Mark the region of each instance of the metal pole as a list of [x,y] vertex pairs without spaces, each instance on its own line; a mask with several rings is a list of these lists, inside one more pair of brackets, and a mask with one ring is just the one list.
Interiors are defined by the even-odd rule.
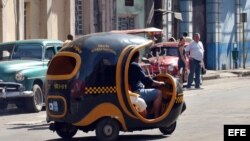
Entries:
[[245,69],[246,58],[245,55],[245,25],[244,27],[245,23],[244,21],[243,24],[243,40],[242,44],[243,48],[243,56],[242,54],[243,58],[243,69]]

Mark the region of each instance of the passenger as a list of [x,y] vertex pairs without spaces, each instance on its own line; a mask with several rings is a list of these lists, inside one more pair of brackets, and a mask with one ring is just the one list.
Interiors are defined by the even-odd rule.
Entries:
[[155,118],[159,116],[162,103],[162,94],[161,90],[153,88],[145,88],[145,86],[158,86],[156,87],[163,86],[164,84],[164,82],[154,80],[145,74],[143,70],[138,63],[139,61],[139,56],[140,56],[139,52],[137,52],[132,56],[129,69],[129,81],[128,79],[131,89],[131,91],[139,94],[141,98],[143,98],[146,102],[147,103],[153,103],[153,107],[152,111],[154,115]]

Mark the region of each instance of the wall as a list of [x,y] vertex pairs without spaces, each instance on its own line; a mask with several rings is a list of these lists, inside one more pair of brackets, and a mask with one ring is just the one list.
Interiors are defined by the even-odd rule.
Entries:
[[[8,0],[3,4],[1,0],[0,11],[0,41],[2,42],[18,40],[27,39],[44,38],[64,40],[66,39],[67,34],[71,33],[73,36],[75,32],[75,6],[73,0],[13,0]],[[25,7],[24,3],[26,3],[26,18],[24,17],[24,13]]]
[[[247,13],[247,21],[244,26],[245,28],[245,45],[246,51],[248,55],[247,60],[246,67],[250,67],[250,1],[248,0],[242,0],[240,1],[241,3],[242,12]],[[242,61],[242,48],[243,50],[242,42],[240,42],[239,45],[240,54],[239,58],[240,56],[239,60],[241,67],[243,66]],[[243,40],[243,39],[244,38],[240,39]]]
[[[245,12],[250,13],[249,7],[250,5],[249,1],[239,1],[242,3],[239,3],[240,11],[237,11],[237,0],[207,0],[207,53],[207,60],[206,64],[208,69],[220,70],[227,69],[233,69],[235,68],[232,56],[232,50],[234,49],[234,45],[237,44],[237,48],[239,51],[239,57],[240,57],[238,61],[239,67],[242,67],[242,22],[238,25],[237,23],[239,19],[238,16],[239,12]],[[249,23],[245,24],[246,30],[245,29],[246,42],[246,46],[248,49],[248,57],[250,54],[249,40],[250,42],[249,27],[250,29]],[[250,60],[248,59],[246,66],[250,66]],[[249,19],[249,13],[248,17]]]
[[0,32],[1,36],[0,41],[14,41],[16,38],[16,26],[17,20],[16,22],[17,11],[15,10],[8,10],[11,9],[15,9],[15,0],[9,0],[4,3],[1,2],[1,10],[0,8],[1,14],[1,28]]

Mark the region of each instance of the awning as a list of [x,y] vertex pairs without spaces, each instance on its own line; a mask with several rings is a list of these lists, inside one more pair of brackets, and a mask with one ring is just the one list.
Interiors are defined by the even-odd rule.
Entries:
[[110,32],[115,33],[120,33],[135,34],[141,33],[156,32],[163,32],[163,30],[158,28],[153,27],[149,27],[149,28],[133,29],[129,30],[113,30]]
[[174,12],[174,16],[177,20],[178,19],[182,21],[183,19],[182,18],[182,14],[178,12]]
[[182,14],[179,12],[167,11],[162,9],[158,9],[154,11],[159,11],[163,13],[163,15],[170,13],[173,13],[174,14],[174,18],[178,19],[182,21]]

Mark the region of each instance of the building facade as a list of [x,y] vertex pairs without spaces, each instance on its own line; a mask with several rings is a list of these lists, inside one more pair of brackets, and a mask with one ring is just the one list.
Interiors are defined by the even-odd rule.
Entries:
[[74,35],[75,27],[75,5],[74,1],[70,0],[11,0],[0,0],[0,40],[1,42],[17,40],[41,38],[58,39],[62,40],[66,39],[66,35],[70,33]]
[[76,16],[76,22],[75,26],[76,31],[75,32],[76,36],[80,36],[85,35],[91,33],[102,32],[106,32],[111,30],[115,28],[116,16],[116,0],[75,0],[75,4],[76,6],[75,10]]
[[[98,32],[106,32],[119,29],[129,29],[150,27],[154,26],[163,29],[163,41],[171,37],[179,38],[185,30],[191,36],[197,32],[201,34],[201,39],[205,48],[205,63],[207,68],[215,70],[228,69],[233,69],[237,67],[250,67],[250,26],[248,21],[250,20],[250,0],[0,0],[0,42],[26,39],[43,38],[65,40],[68,33],[75,35],[75,38],[86,34]],[[180,12],[182,16],[182,20],[177,20],[172,12]],[[231,52],[238,51],[237,66],[236,64]]]
[[[180,25],[180,33],[188,30],[190,37],[194,32],[199,32],[205,47],[205,62],[208,69],[218,70],[229,69],[233,69],[244,66],[249,67],[250,65],[250,58],[248,57],[243,58],[243,54],[250,56],[250,24],[246,21],[242,21],[241,14],[246,12],[245,19],[246,20],[250,18],[250,1],[246,0],[180,0],[179,2],[180,11],[182,12],[183,20]],[[235,50],[237,50],[239,54],[238,55],[237,64],[233,63],[235,62],[232,53]],[[245,58],[245,64],[243,60],[244,60]]]

